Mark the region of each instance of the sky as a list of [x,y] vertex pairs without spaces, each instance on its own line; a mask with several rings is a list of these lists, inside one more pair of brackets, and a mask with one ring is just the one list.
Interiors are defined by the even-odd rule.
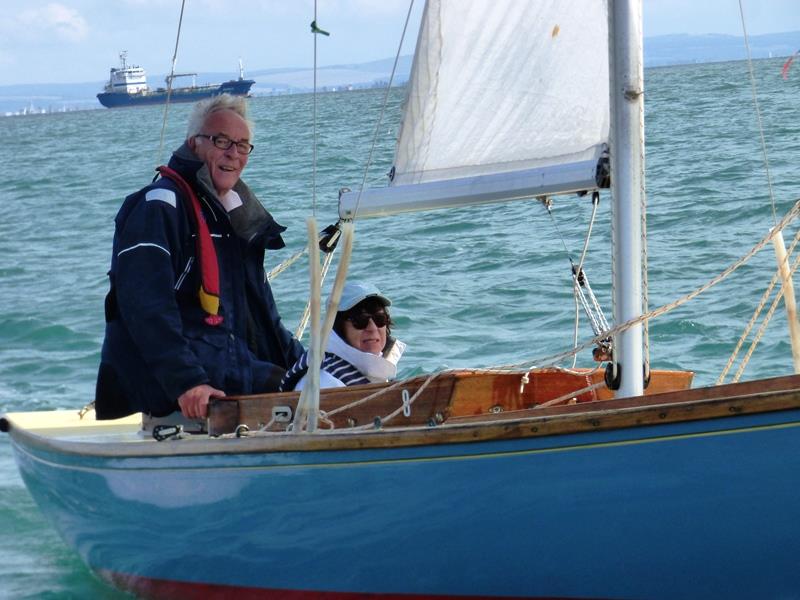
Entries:
[[[127,50],[128,62],[144,67],[148,73],[161,74],[170,72],[181,8],[181,0],[0,0],[0,85],[40,83],[66,83],[101,82],[108,78],[108,69],[119,64],[119,51]],[[246,70],[288,67],[309,67],[314,64],[313,37],[308,30],[315,13],[314,0],[186,0],[175,72],[222,72],[237,75],[240,57]],[[359,63],[395,56],[410,0],[316,0],[317,24],[332,33],[330,37],[317,36],[317,62],[319,66]],[[644,0],[644,36],[678,33],[714,33],[742,35],[739,0]],[[742,0],[748,35],[800,30],[800,0]],[[416,0],[403,54],[412,54],[423,1]]]

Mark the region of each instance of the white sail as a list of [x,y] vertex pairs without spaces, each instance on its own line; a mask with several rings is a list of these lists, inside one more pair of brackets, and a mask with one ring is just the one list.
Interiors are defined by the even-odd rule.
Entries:
[[[419,34],[404,115],[397,144],[391,187],[344,193],[340,201],[340,216],[352,218],[357,203],[359,216],[459,204],[469,204],[593,189],[597,162],[608,140],[609,123],[608,8],[605,0],[430,0],[426,6]],[[417,189],[404,186],[433,183]],[[410,207],[403,198],[411,198]]]

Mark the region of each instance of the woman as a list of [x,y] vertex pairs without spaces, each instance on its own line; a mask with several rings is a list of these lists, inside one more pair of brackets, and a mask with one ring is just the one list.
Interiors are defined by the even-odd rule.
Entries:
[[[320,388],[338,387],[387,381],[396,375],[396,365],[407,345],[391,337],[391,319],[387,310],[391,303],[374,285],[358,282],[347,282],[344,287],[339,307],[327,345],[320,372]],[[301,390],[304,385],[308,368],[308,356],[306,352],[286,374],[281,384],[281,391]]]

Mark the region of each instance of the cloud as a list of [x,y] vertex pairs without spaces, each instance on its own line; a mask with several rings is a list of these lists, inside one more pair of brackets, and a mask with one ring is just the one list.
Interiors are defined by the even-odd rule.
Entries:
[[25,27],[29,33],[35,33],[41,35],[53,35],[62,40],[70,42],[79,42],[87,37],[89,29],[87,22],[78,11],[59,3],[50,3],[40,8],[28,9],[18,15],[17,20],[21,26]]

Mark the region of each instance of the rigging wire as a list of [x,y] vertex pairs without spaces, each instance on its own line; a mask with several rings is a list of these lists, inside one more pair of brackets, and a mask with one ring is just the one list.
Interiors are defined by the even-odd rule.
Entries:
[[776,226],[744,255],[729,266],[718,275],[703,285],[675,300],[652,310],[647,313],[616,325],[604,334],[585,341],[578,346],[568,351],[537,359],[498,367],[493,370],[507,370],[513,368],[523,368],[532,364],[537,364],[541,366],[555,365],[557,362],[591,346],[602,340],[602,338],[614,336],[623,331],[639,324],[646,320],[656,318],[681,306],[723,281],[763,249],[765,245],[771,241],[778,231],[782,231],[789,223],[800,215],[800,197]]
[[157,156],[156,164],[160,164],[164,146],[165,132],[167,121],[173,83],[178,50],[185,4],[185,0],[182,0],[178,26],[171,66],[170,74],[167,81],[167,95],[165,104],[161,131],[160,136],[160,141]]
[[[376,126],[354,213],[353,222],[355,222],[362,189],[364,189],[381,125],[391,89],[413,6],[415,0],[411,0],[390,77],[382,103],[381,110]],[[319,28],[317,24],[317,1],[315,0],[314,11],[314,19],[311,24],[311,31],[314,35],[314,83],[313,106],[313,121],[314,125],[313,138],[312,210],[316,214],[316,186],[317,138],[316,132],[317,116],[316,108],[317,92],[316,80],[317,70],[317,57],[316,34],[330,35],[329,33]],[[310,300],[309,300],[294,335],[297,339],[301,338],[307,325],[310,313]],[[271,278],[279,273],[300,257],[308,248],[304,249],[274,269],[268,277]],[[320,280],[324,281],[332,259],[333,250],[325,258]]]
[[317,182],[316,178],[317,168],[317,98],[318,94],[317,89],[318,59],[317,42],[317,35],[322,34],[329,37],[329,32],[320,29],[317,24],[317,0],[314,1],[314,17],[310,27],[313,38],[313,81],[312,136],[312,215],[316,217],[316,202]]
[[[599,202],[599,192],[595,191],[592,196],[593,209],[588,229],[578,266],[574,262],[552,210],[552,201],[546,197],[539,198],[549,215],[562,244],[564,250],[571,267],[571,275],[573,282],[573,293],[576,304],[576,317],[574,331],[574,345],[578,346],[579,307],[582,307],[588,318],[593,331],[596,336],[608,331],[610,327],[599,303],[589,283],[588,277],[584,271],[583,267]],[[573,368],[576,363],[576,355],[573,355]],[[600,345],[606,350],[607,342]]]
[[357,197],[353,213],[352,221],[355,222],[360,204],[362,194],[365,187],[369,171],[373,158],[375,148],[377,144],[377,139],[384,116],[386,107],[402,49],[414,3],[414,0],[410,0],[409,6],[408,10],[389,79],[384,96],[378,120],[375,129],[362,180]]
[[773,190],[771,173],[760,108],[758,100],[757,86],[754,74],[753,64],[746,25],[742,0],[738,2],[745,46],[746,48],[748,68],[754,107],[756,115],[764,164],[768,190],[772,211],[774,223],[777,223],[777,212]]
[[312,26],[313,44],[313,109],[312,154],[312,215],[316,217],[316,178],[317,156],[317,35],[315,31],[315,26],[317,22],[317,0],[314,1],[314,18]]

